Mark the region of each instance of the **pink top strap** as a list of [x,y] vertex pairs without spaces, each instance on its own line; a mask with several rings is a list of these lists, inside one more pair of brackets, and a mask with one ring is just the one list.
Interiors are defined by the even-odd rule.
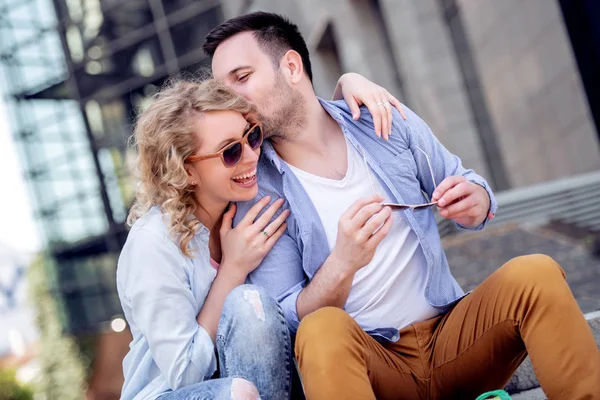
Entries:
[[211,258],[210,257],[210,262],[213,268],[215,268],[215,270],[219,270],[218,269],[220,265],[220,264],[216,262],[216,261]]

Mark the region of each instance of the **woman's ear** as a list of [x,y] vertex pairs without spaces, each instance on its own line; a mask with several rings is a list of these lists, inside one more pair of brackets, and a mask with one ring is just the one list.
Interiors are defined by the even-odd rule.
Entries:
[[192,186],[196,186],[197,184],[198,183],[196,178],[195,177],[195,171],[191,165],[187,164],[186,163],[184,167],[187,175],[188,180],[188,184]]

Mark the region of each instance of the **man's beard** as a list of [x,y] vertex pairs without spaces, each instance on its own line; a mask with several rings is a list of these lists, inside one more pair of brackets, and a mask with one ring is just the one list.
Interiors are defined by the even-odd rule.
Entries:
[[271,110],[270,115],[266,115],[259,112],[259,116],[263,126],[264,137],[276,139],[289,139],[295,137],[306,124],[306,105],[301,94],[292,88],[285,82],[281,73],[277,72],[273,88],[266,101],[266,109]]

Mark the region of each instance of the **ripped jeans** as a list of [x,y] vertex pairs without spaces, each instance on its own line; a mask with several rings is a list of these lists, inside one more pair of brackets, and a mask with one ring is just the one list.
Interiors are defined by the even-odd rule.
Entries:
[[285,319],[279,306],[263,289],[253,285],[241,285],[233,290],[226,298],[217,331],[216,349],[219,362],[219,378],[211,379],[160,395],[159,400],[206,400],[211,399],[222,400],[289,399],[291,388],[292,365],[290,336]]

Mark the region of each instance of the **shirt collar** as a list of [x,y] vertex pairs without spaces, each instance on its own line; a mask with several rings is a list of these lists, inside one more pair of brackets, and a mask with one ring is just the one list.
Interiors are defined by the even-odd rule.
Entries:
[[[348,127],[343,112],[349,115],[350,111],[345,101],[327,101],[319,97],[317,97],[322,107],[340,126],[345,134],[348,130]],[[265,140],[262,146],[262,156],[274,166],[281,175],[284,171],[284,163],[275,150],[270,140]]]

